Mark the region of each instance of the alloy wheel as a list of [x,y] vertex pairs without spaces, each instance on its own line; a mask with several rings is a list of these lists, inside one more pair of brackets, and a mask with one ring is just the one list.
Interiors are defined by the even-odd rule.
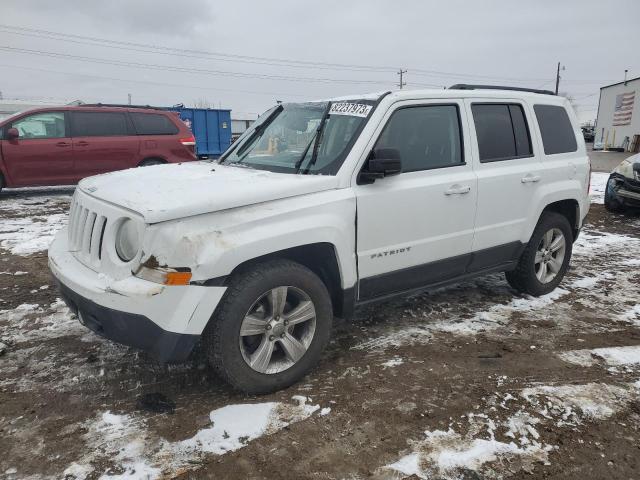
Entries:
[[311,344],[314,336],[316,325],[316,316],[315,307],[309,296],[305,292],[298,288],[290,286],[279,286],[264,293],[256,300],[245,316],[241,324],[239,342],[242,355],[246,363],[254,370],[260,373],[271,374],[282,372],[296,364],[304,355]]
[[555,279],[563,265],[566,249],[566,240],[562,231],[557,228],[552,228],[545,233],[540,241],[535,255],[534,266],[537,279],[543,284],[547,284]]

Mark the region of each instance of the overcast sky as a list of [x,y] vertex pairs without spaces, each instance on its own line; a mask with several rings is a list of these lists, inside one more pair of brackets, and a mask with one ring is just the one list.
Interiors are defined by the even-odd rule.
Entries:
[[630,77],[640,77],[640,0],[590,1],[535,0],[476,1],[360,0],[282,1],[136,0],[91,1],[87,0],[3,0],[0,9],[0,90],[5,98],[97,101],[126,104],[128,92],[136,104],[172,105],[180,102],[190,106],[199,101],[234,110],[234,117],[254,116],[278,100],[293,101],[397,88],[399,67],[405,69],[406,88],[440,87],[458,83],[505,84],[554,89],[557,61],[565,65],[559,90],[573,96],[581,120],[595,119],[599,87],[622,80],[626,68]]

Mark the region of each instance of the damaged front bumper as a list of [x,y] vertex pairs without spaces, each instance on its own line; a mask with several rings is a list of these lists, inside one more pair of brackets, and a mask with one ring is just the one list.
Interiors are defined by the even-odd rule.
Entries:
[[[613,173],[610,177],[607,187],[611,189],[610,193],[612,193],[618,200],[623,202],[626,205],[633,207],[640,207],[640,181],[627,177],[619,173]],[[616,185],[611,184],[612,180]]]
[[161,285],[131,276],[120,280],[115,280],[92,270],[77,260],[68,250],[66,228],[57,234],[49,249],[49,267],[58,284],[63,298],[85,326],[100,335],[122,344],[148,351],[155,358],[164,362],[178,362],[186,359],[199,339],[212,314],[226,289],[222,287],[200,286],[196,285],[174,286]]

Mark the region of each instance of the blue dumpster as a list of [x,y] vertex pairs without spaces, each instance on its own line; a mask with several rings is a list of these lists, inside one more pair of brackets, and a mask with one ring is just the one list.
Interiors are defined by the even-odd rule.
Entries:
[[195,108],[188,108],[180,106],[175,106],[167,109],[179,113],[180,118],[184,121],[194,134],[196,145],[196,154],[201,157],[217,158],[231,145],[231,110]]

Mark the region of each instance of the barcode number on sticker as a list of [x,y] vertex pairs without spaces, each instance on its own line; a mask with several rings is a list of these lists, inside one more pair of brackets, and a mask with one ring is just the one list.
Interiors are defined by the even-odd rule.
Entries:
[[372,109],[371,105],[362,104],[354,103],[341,103],[333,103],[329,112],[330,114],[339,115],[349,115],[353,116],[366,117]]

